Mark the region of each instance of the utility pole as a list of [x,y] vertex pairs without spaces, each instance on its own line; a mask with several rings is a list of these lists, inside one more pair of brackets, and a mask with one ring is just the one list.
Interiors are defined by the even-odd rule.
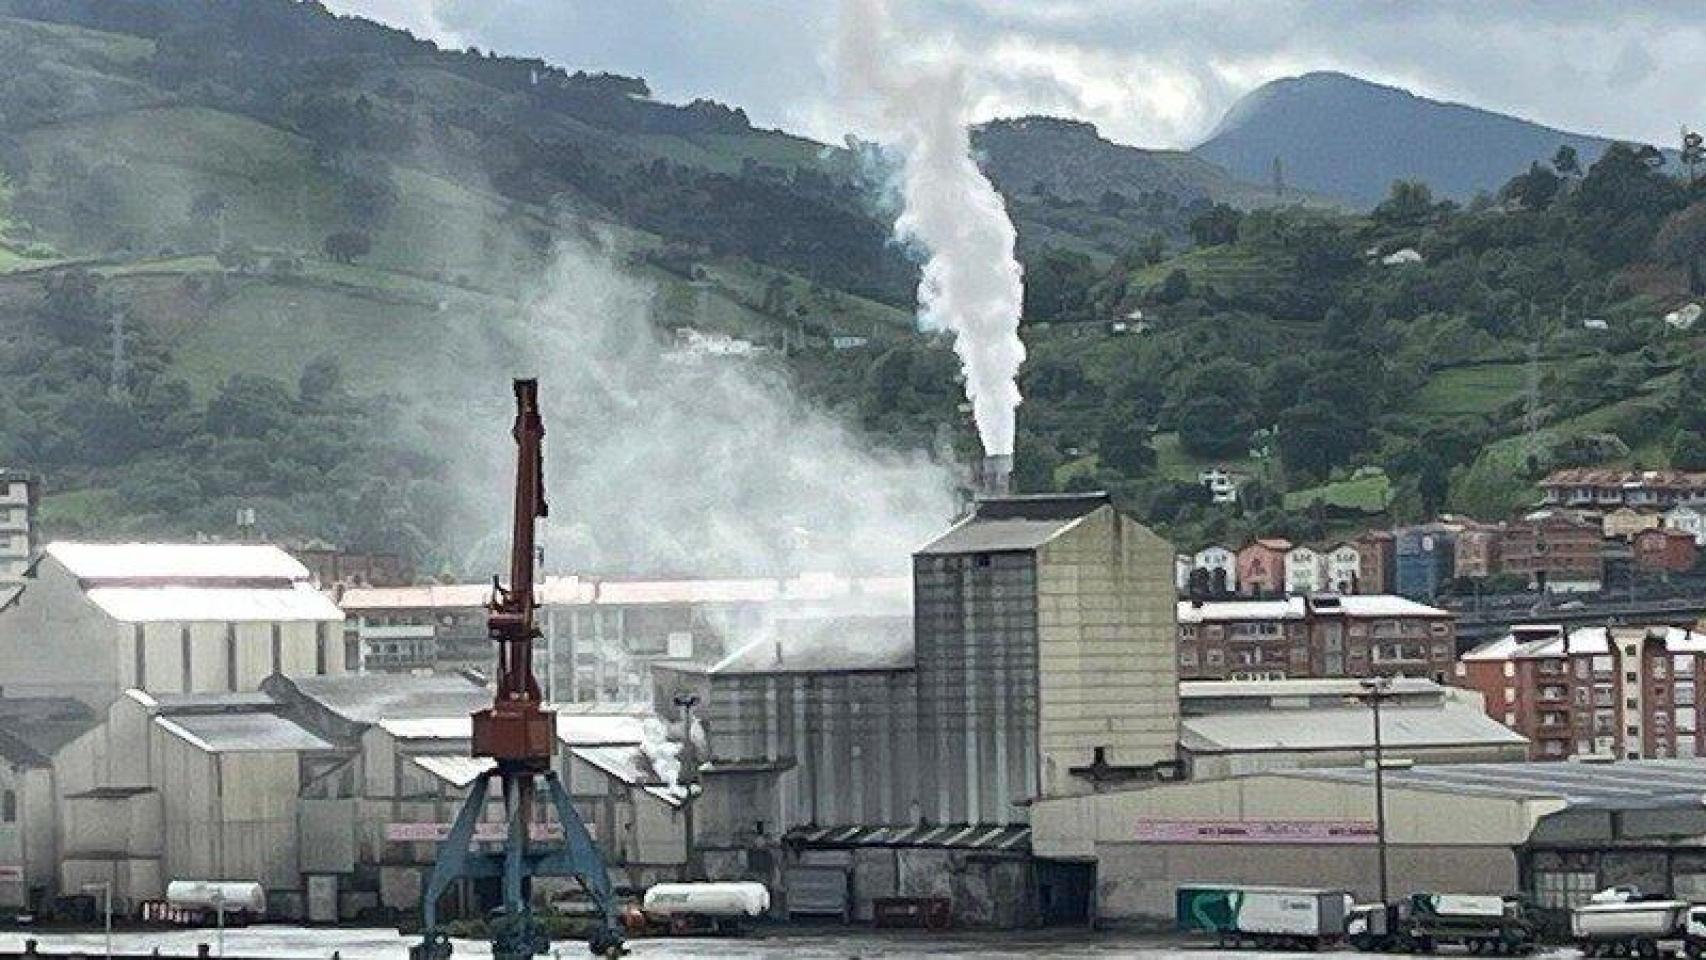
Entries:
[[1388,857],[1384,793],[1384,762],[1381,720],[1381,702],[1391,696],[1392,679],[1388,677],[1369,677],[1361,680],[1360,685],[1364,691],[1363,696],[1371,705],[1373,724],[1374,770],[1378,888],[1381,904],[1389,904]]

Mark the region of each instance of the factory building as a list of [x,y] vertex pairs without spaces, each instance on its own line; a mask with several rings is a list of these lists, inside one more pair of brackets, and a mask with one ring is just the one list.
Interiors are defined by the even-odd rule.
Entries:
[[342,672],[341,610],[310,584],[308,570],[277,547],[258,545],[192,544],[99,544],[60,542],[50,544],[28,572],[22,589],[0,612],[0,673],[7,693],[21,696],[75,696],[99,712],[130,688],[168,694],[253,690],[269,674],[311,675]]
[[[1395,898],[1422,891],[1480,894],[1523,893],[1545,908],[1563,909],[1610,885],[1633,884],[1650,893],[1696,899],[1706,894],[1706,766],[1689,760],[1582,764],[1528,763],[1425,765],[1384,772],[1390,889]],[[1379,888],[1373,769],[1336,766],[1039,801],[1032,815],[1032,845],[1043,862],[1079,864],[1094,874],[1094,915],[1103,922],[1170,920],[1177,886],[1193,882],[1230,882],[1346,889],[1363,901],[1377,899]]]
[[60,857],[52,757],[59,749],[94,726],[97,720],[86,704],[72,698],[0,698],[0,910],[39,911],[56,883]]
[[[1273,770],[1362,764],[1373,761],[1373,714],[1356,679],[1325,679],[1260,682],[1197,681],[1181,683],[1181,756],[1192,780],[1217,779]],[[1422,763],[1522,761],[1528,757],[1528,740],[1485,715],[1479,695],[1418,678],[1394,679],[1382,707],[1381,730],[1387,753]]]
[[925,819],[936,824],[1022,824],[1035,797],[1084,794],[1109,781],[1155,779],[1176,775],[1178,725],[1171,545],[1117,512],[1104,494],[999,498],[977,501],[972,514],[913,556],[920,764]]

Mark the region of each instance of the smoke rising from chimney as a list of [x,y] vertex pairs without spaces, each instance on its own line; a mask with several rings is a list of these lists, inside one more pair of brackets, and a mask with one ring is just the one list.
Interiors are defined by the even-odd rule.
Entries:
[[1015,379],[1026,352],[1018,333],[1023,291],[1022,272],[1015,256],[1016,233],[1003,201],[972,157],[968,126],[968,103],[962,70],[903,60],[885,0],[843,0],[836,61],[847,94],[876,104],[883,134],[895,140],[904,156],[900,190],[904,208],[895,225],[896,235],[929,251],[919,288],[920,320],[925,327],[952,330],[984,453],[993,456],[1013,454],[1016,409],[1021,399]]

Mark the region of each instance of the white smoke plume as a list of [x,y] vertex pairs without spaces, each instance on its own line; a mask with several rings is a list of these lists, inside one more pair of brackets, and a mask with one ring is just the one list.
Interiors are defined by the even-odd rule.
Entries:
[[667,727],[661,720],[649,717],[641,722],[641,750],[662,782],[672,789],[679,789],[681,785],[682,762],[681,758],[682,744],[669,739]]
[[594,243],[562,244],[516,325],[491,321],[444,344],[463,376],[425,386],[435,394],[420,406],[437,409],[425,427],[453,460],[453,527],[458,533],[457,567],[469,572],[501,569],[508,538],[510,479],[513,469],[511,376],[538,376],[546,428],[545,455],[550,516],[541,527],[547,572],[593,575],[698,576],[777,576],[808,571],[860,574],[904,573],[913,551],[950,520],[956,509],[953,472],[930,455],[881,449],[795,393],[790,376],[774,355],[743,355],[727,337],[694,337],[678,343],[658,322],[672,323],[653,284],[620,267]]
[[901,190],[904,208],[894,227],[899,238],[921,245],[928,253],[919,289],[921,321],[927,328],[952,329],[965,374],[965,384],[986,456],[1013,454],[1016,409],[1020,401],[1016,378],[1026,353],[1018,332],[1023,297],[1022,270],[1015,256],[1016,233],[1001,197],[977,166],[971,152],[965,79],[960,68],[906,60],[884,0],[843,0],[836,63],[848,95],[877,104],[875,120],[904,154]]

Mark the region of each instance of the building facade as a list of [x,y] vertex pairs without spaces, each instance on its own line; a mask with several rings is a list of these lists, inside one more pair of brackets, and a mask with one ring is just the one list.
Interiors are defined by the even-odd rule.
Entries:
[[1569,629],[1551,624],[1515,627],[1510,634],[1465,654],[1457,669],[1458,682],[1483,694],[1489,715],[1530,739],[1535,760],[1560,760],[1576,755],[1629,759],[1698,756],[1701,705],[1695,681],[1705,667],[1706,635],[1675,627],[1597,627]]
[[1193,556],[1193,570],[1203,571],[1208,594],[1222,596],[1237,593],[1239,588],[1237,554],[1224,546],[1214,545],[1199,551]]
[[1605,538],[1629,540],[1642,531],[1663,525],[1663,518],[1661,514],[1650,511],[1641,511],[1624,505],[1603,514],[1601,521],[1602,533]]
[[1678,504],[1706,504],[1706,472],[1663,470],[1632,471],[1602,468],[1575,468],[1556,471],[1540,482],[1544,504],[1549,506],[1608,510],[1621,506],[1647,510],[1662,510]]
[[1178,731],[1172,550],[1159,536],[1116,512],[1105,494],[1006,498],[977,501],[973,514],[914,555],[914,581],[920,764],[926,818],[932,823],[1023,823],[1034,798],[1090,792],[1105,778],[1155,779],[1175,774]]
[[1455,575],[1456,532],[1444,524],[1428,524],[1400,529],[1394,535],[1394,593],[1413,600],[1425,601],[1433,599]]
[[1353,594],[1365,592],[1361,589],[1362,579],[1362,561],[1361,552],[1355,543],[1346,541],[1333,546],[1325,555],[1326,577],[1325,589],[1330,592],[1341,594]]
[[1699,506],[1689,505],[1679,505],[1666,511],[1663,518],[1663,524],[1666,528],[1680,531],[1693,536],[1697,545],[1706,546],[1706,510]]
[[1237,577],[1240,593],[1247,596],[1279,596],[1284,592],[1286,581],[1286,556],[1293,546],[1288,540],[1275,538],[1257,539],[1237,551]]
[[1306,595],[1321,592],[1327,589],[1326,556],[1311,547],[1299,545],[1286,552],[1284,564],[1285,574],[1285,593],[1292,595]]
[[17,471],[0,469],[0,584],[21,582],[39,545],[37,515],[40,492],[39,480],[33,475]]
[[1258,601],[1180,602],[1177,609],[1179,674],[1185,680],[1266,680],[1397,675],[1442,679],[1450,675],[1456,654],[1454,616],[1446,611],[1392,596],[1321,596]]
[[1637,569],[1653,572],[1685,573],[1695,569],[1699,554],[1699,547],[1693,536],[1684,531],[1661,528],[1647,528],[1634,535],[1632,542],[1634,563]]
[[1462,578],[1486,578],[1500,572],[1500,543],[1503,533],[1502,525],[1484,524],[1473,521],[1464,521],[1457,524],[1454,560],[1454,576]]
[[1598,591],[1604,581],[1603,535],[1601,525],[1590,518],[1570,511],[1547,509],[1533,512],[1507,524],[1500,545],[1503,572],[1526,578],[1535,588],[1561,592]]
[[1387,530],[1368,531],[1353,541],[1359,553],[1359,592],[1377,595],[1394,593],[1396,554],[1394,535]]

